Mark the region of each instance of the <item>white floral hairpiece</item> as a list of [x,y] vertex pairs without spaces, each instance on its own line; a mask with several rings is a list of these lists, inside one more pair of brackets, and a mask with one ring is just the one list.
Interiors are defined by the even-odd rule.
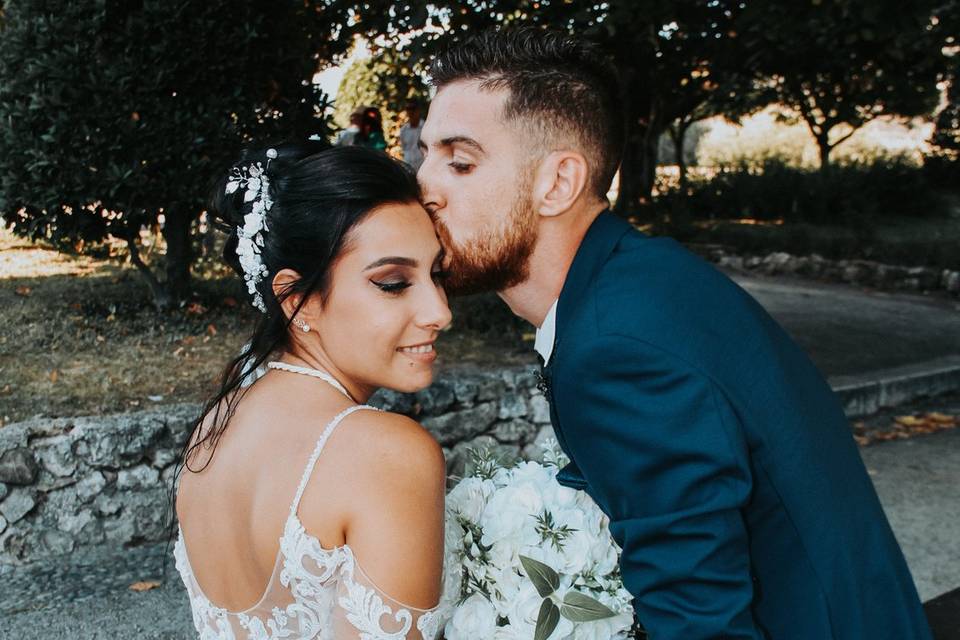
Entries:
[[[225,194],[232,194],[242,186],[245,190],[243,202],[251,202],[251,211],[244,216],[243,225],[238,232],[238,244],[236,250],[253,305],[262,312],[266,312],[266,306],[257,286],[269,273],[261,258],[261,249],[264,245],[263,232],[268,231],[266,216],[273,203],[269,194],[269,181],[262,163],[256,162],[245,168],[234,168],[225,188]],[[267,167],[272,159],[277,158],[277,151],[272,148],[266,151]]]

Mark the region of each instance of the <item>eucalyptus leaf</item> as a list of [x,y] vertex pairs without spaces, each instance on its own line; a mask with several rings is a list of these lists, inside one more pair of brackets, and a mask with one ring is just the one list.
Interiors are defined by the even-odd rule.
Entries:
[[533,583],[539,595],[543,597],[547,597],[554,593],[559,586],[559,576],[555,570],[543,563],[523,555],[519,556],[523,568],[527,575]]
[[586,622],[609,618],[618,614],[594,598],[575,591],[569,591],[564,596],[563,603],[560,607],[560,615],[572,622]]
[[544,598],[540,608],[534,634],[534,640],[547,640],[555,629],[559,622],[560,616],[559,610],[555,603],[549,598]]

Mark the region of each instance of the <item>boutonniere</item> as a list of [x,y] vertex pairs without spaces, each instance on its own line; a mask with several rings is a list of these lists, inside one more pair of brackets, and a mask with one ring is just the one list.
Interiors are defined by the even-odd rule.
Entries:
[[533,372],[537,379],[536,388],[549,400],[550,398],[550,389],[551,389],[549,376],[545,374],[543,368],[541,368]]

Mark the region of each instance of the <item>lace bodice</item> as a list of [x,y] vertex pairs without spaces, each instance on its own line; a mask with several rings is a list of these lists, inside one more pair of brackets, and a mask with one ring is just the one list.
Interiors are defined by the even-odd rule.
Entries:
[[444,622],[439,608],[423,610],[395,601],[378,588],[362,569],[349,545],[325,549],[317,539],[306,531],[297,514],[299,503],[324,444],[338,424],[349,414],[362,409],[377,410],[364,404],[346,409],[333,419],[322,434],[304,472],[284,527],[272,576],[259,602],[245,611],[233,612],[215,605],[205,596],[192,571],[181,530],[174,547],[176,565],[189,594],[194,625],[201,640],[276,640],[435,640]]

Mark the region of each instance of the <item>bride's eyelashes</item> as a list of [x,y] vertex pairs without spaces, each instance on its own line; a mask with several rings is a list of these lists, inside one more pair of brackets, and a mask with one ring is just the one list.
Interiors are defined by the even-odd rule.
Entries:
[[370,282],[383,291],[383,292],[396,295],[413,285],[407,281],[383,282],[371,279]]
[[[413,283],[407,280],[387,281],[379,281],[372,279],[369,281],[384,292],[390,294],[396,295],[401,293],[406,289],[410,287]],[[444,281],[449,277],[450,272],[446,270],[434,270],[431,274],[432,280],[441,287]]]

